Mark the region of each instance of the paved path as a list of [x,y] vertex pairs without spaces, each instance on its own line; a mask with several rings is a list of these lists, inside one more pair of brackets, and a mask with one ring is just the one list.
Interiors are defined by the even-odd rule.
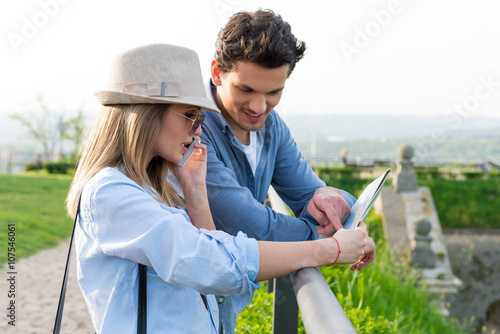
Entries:
[[[14,299],[8,297],[10,285],[7,280],[11,275],[7,274],[7,267],[2,267],[0,271],[0,309],[0,333],[52,333],[62,281],[67,253],[69,245],[69,240],[52,249],[41,251],[30,257],[19,260],[16,264],[16,295]],[[75,257],[73,253],[67,291],[61,333],[95,333],[81,292],[77,282]],[[11,300],[15,300],[16,314],[15,328],[7,323],[11,320],[6,316],[8,312],[7,308]]]

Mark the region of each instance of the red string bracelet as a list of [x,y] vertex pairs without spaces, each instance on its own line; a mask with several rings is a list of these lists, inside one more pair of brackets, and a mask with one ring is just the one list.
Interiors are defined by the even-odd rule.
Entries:
[[335,264],[339,258],[339,257],[341,253],[340,246],[338,240],[332,236],[333,237],[328,237],[334,239],[336,241],[338,248],[338,252],[337,256],[335,260],[330,266]]

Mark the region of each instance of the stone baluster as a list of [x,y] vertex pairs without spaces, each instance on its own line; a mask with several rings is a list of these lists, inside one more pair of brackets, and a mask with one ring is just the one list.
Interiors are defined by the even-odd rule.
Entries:
[[410,264],[413,266],[416,266],[420,268],[435,268],[437,261],[437,256],[432,250],[430,246],[433,239],[429,234],[431,230],[432,224],[428,218],[422,218],[415,223],[415,238],[416,244],[414,248],[411,253],[411,260]]

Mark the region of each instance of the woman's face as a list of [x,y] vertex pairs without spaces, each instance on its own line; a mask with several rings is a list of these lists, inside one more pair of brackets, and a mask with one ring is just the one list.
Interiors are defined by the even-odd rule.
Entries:
[[187,147],[192,143],[194,135],[198,137],[202,134],[201,125],[192,136],[189,135],[189,131],[193,123],[193,122],[200,112],[200,108],[196,106],[179,104],[171,104],[163,115],[159,134],[156,140],[152,158],[155,156],[160,156],[168,161],[176,164],[181,161],[183,154],[187,151]]

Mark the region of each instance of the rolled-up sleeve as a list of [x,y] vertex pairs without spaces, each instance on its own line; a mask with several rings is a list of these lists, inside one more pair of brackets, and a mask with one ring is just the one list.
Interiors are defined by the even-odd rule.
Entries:
[[[195,279],[196,290],[204,290],[206,293],[224,295],[232,295],[233,306],[236,313],[241,312],[245,306],[249,303],[253,296],[253,291],[261,285],[254,283],[259,269],[259,252],[257,243],[255,239],[248,239],[241,231],[235,238],[221,231],[208,231],[203,229],[200,231],[208,237],[207,242],[214,242],[220,245],[232,258],[226,260],[222,257],[217,257],[210,259],[195,257],[183,260],[176,265],[173,272],[173,282],[180,284],[183,282]],[[234,296],[235,287],[238,291]],[[212,274],[210,275],[206,274],[209,270]],[[226,287],[227,290],[222,289],[219,287]],[[218,287],[216,290],[210,287]],[[228,266],[231,270],[227,270]]]

